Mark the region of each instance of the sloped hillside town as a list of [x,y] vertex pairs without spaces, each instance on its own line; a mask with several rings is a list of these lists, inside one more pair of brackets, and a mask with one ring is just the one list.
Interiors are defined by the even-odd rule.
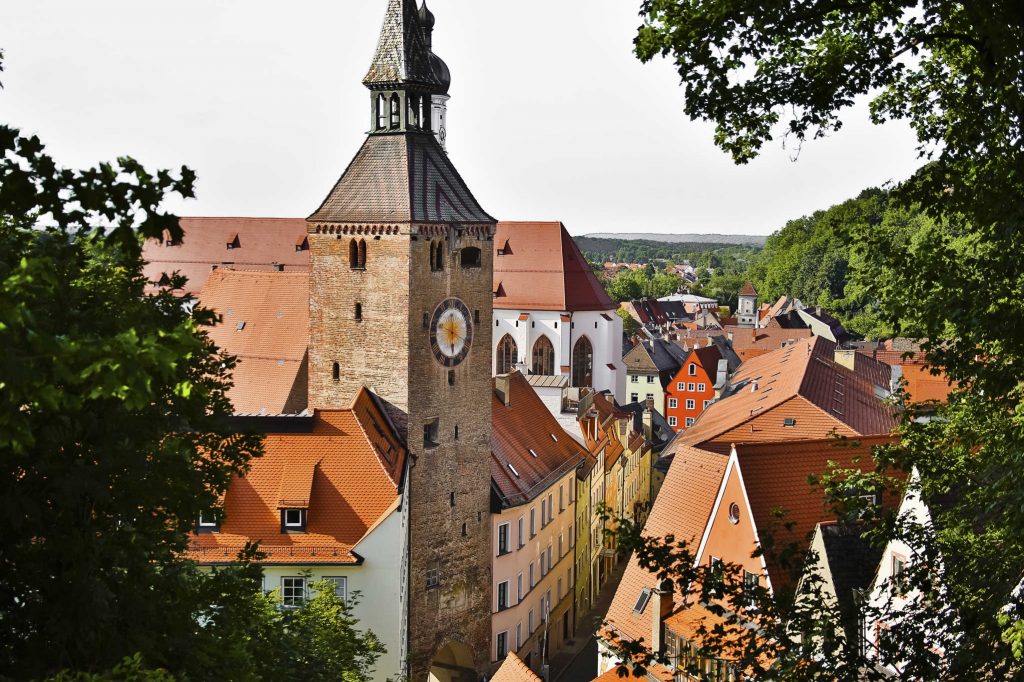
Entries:
[[[209,399],[227,409],[228,434],[196,445],[195,483],[215,500],[184,521],[183,544],[166,552],[202,579],[248,570],[267,621],[312,628],[300,637],[331,653],[354,637],[374,653],[349,681],[542,682],[804,679],[970,679],[957,672],[966,631],[990,629],[1012,650],[1023,642],[1024,562],[1003,523],[1016,518],[1009,502],[956,524],[963,502],[986,486],[1001,501],[1016,489],[1006,467],[952,468],[941,455],[960,448],[980,457],[1019,423],[1012,401],[983,416],[977,402],[1017,394],[1020,365],[1001,365],[1000,344],[983,334],[965,344],[955,324],[936,338],[935,305],[901,311],[909,322],[859,332],[899,306],[868,301],[864,274],[819,297],[786,290],[746,245],[752,265],[741,278],[702,261],[591,262],[570,232],[590,229],[556,220],[504,221],[482,206],[448,150],[453,78],[433,34],[441,22],[423,1],[383,0],[385,14],[363,83],[335,84],[369,100],[369,128],[342,131],[362,146],[307,217],[182,217],[150,225],[156,238],[138,239],[141,272],[130,294],[197,321],[189,332],[224,353],[195,374],[224,372],[231,379]],[[982,593],[998,612],[974,615],[955,572],[987,570],[953,552],[1006,542],[1006,551]],[[901,220],[855,220],[893,233],[910,254],[941,221],[902,214]],[[227,469],[220,487],[206,465],[222,443],[254,437],[259,453]],[[615,276],[679,285],[667,295],[610,295]],[[1011,658],[990,663],[981,679],[1016,679],[1024,669]],[[647,16],[636,45],[639,55],[669,18]],[[215,605],[187,620],[200,635],[223,615]],[[147,447],[187,437],[193,429],[185,417]],[[890,271],[881,290],[894,298],[912,290]],[[979,288],[978,306],[989,300],[1004,313],[1014,302]],[[950,445],[935,434],[958,423],[965,440]],[[140,655],[113,672],[149,666],[169,666]],[[173,406],[193,389],[179,382],[162,402]],[[316,679],[312,661],[279,678]],[[96,361],[83,375],[114,372],[120,363]],[[11,485],[31,477],[24,462],[11,469]],[[323,623],[332,623],[340,639],[318,639]],[[938,287],[952,275],[940,267],[929,282]],[[37,403],[21,398],[14,412],[31,413]],[[83,516],[103,515],[103,494]],[[0,421],[1,446],[14,430]],[[0,332],[10,326],[0,303]],[[54,432],[76,430],[55,419]],[[139,502],[138,515],[158,512]]]

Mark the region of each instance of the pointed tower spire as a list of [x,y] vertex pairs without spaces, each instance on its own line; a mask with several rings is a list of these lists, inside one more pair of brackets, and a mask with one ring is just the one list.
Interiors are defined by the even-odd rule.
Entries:
[[441,85],[431,69],[429,47],[425,44],[423,32],[418,21],[419,13],[414,0],[390,0],[381,31],[375,56],[363,83],[373,91],[387,86],[418,85],[434,88]]

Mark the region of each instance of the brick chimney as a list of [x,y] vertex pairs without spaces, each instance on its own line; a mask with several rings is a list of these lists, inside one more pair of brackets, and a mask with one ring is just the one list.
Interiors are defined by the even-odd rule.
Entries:
[[674,584],[667,579],[651,591],[650,607],[651,619],[651,651],[657,654],[664,654],[664,622],[672,613],[674,609]]

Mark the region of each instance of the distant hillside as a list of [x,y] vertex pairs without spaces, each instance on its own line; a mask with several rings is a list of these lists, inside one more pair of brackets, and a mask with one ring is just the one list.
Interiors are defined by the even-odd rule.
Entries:
[[768,237],[757,235],[692,234],[625,233],[592,233],[576,239],[613,240],[622,240],[680,244],[746,245],[760,248],[764,246]]

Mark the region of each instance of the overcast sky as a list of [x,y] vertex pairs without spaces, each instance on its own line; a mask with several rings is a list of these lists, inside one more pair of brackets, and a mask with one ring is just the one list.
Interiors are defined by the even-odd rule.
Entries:
[[[706,232],[768,234],[792,219],[856,195],[861,189],[908,176],[918,164],[910,131],[902,125],[871,126],[864,107],[850,113],[841,134],[805,145],[797,163],[779,142],[767,147],[757,162],[737,168],[712,142],[712,127],[684,118],[678,77],[667,61],[641,65],[631,53],[640,0],[428,0],[438,19],[433,48],[450,66],[453,79],[449,109],[449,154],[484,208],[501,220],[562,220],[574,234],[597,232]],[[6,53],[0,119],[40,136],[60,162],[77,167],[129,153],[151,167],[188,165],[199,173],[198,200],[174,207],[185,215],[305,217],[318,205],[359,147],[369,126],[369,96],[361,82],[372,56],[387,0],[3,0],[0,46]]]

